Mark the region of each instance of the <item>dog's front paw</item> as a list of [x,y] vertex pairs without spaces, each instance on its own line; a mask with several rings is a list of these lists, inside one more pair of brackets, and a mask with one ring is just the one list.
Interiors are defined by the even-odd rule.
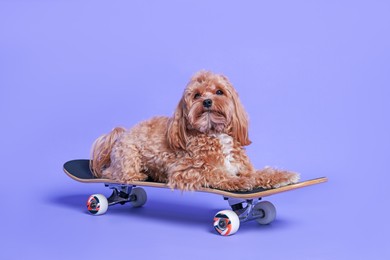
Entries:
[[292,184],[296,183],[299,181],[300,177],[301,176],[297,173],[289,172],[284,172],[282,176],[281,176],[279,181],[272,185],[272,188],[277,188]]
[[258,171],[257,172],[257,176],[256,180],[257,184],[258,187],[262,187],[268,189],[273,188],[277,188],[299,182],[300,177],[301,176],[297,173],[281,170],[269,167],[267,167],[262,170]]

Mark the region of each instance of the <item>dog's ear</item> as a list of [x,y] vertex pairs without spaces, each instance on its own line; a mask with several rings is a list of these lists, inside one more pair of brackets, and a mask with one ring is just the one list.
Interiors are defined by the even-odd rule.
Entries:
[[249,121],[248,116],[243,106],[240,101],[237,91],[234,88],[230,83],[226,77],[223,77],[227,84],[229,91],[232,96],[234,107],[234,111],[231,122],[229,127],[229,134],[239,142],[243,146],[251,145],[251,141],[249,139],[248,129],[249,127]]
[[167,139],[169,147],[174,150],[182,149],[185,150],[186,148],[187,137],[186,130],[186,120],[184,112],[185,107],[184,96],[179,103],[174,113],[173,117],[169,120],[168,124],[167,133]]

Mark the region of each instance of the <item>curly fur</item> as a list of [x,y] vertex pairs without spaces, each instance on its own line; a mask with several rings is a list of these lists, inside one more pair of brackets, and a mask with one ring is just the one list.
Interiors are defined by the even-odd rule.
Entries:
[[140,123],[128,130],[121,128],[116,128],[109,133],[98,138],[93,145],[91,167],[96,177],[102,177],[125,183],[145,180],[151,177],[154,181],[168,183],[169,187],[184,190],[196,190],[202,187],[207,187],[225,190],[250,190],[256,187],[273,188],[298,182],[299,174],[270,168],[259,170],[254,169],[243,147],[251,143],[248,136],[248,118],[235,89],[225,76],[205,71],[201,71],[191,78],[172,117],[156,117]]

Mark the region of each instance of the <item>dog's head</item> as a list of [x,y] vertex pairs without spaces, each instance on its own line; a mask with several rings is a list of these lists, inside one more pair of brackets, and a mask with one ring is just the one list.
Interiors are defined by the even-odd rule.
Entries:
[[224,133],[228,134],[237,140],[243,147],[251,143],[248,137],[248,117],[239,99],[237,92],[229,81],[225,76],[206,71],[201,71],[194,75],[188,84],[174,114],[169,123],[167,135],[169,144],[172,149],[185,149],[188,135],[190,131],[209,134]]

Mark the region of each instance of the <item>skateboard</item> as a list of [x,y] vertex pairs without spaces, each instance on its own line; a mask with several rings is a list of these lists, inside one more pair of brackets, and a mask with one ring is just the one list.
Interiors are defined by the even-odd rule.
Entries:
[[[208,188],[203,188],[197,191],[221,195],[228,201],[231,209],[219,211],[213,218],[213,224],[215,229],[220,235],[225,236],[231,235],[237,232],[241,223],[254,220],[263,225],[270,224],[276,218],[276,208],[270,201],[262,201],[262,198],[276,194],[326,182],[327,177],[321,177],[296,183],[278,188],[268,189],[259,188],[249,191],[230,191]],[[94,215],[100,215],[105,213],[110,205],[131,203],[133,207],[141,207],[147,202],[147,195],[144,189],[139,186],[171,189],[166,183],[153,182],[152,180],[140,181],[136,181],[127,184],[119,183],[109,179],[98,178],[94,177],[90,169],[90,161],[85,159],[80,160],[72,160],[65,163],[63,168],[65,173],[71,178],[77,181],[85,183],[102,183],[113,191],[111,196],[107,198],[101,194],[94,194],[89,197],[87,201],[87,208],[90,213]]]

